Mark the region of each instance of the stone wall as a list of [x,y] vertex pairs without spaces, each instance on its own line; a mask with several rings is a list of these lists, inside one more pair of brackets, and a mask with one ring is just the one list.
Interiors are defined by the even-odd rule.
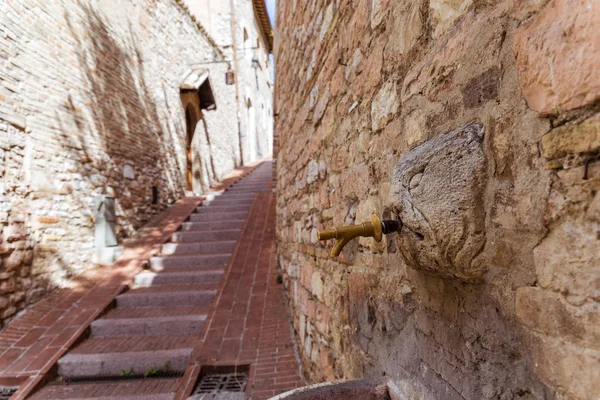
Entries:
[[[99,194],[112,194],[117,198],[118,238],[127,237],[157,213],[182,196],[186,187],[186,124],[179,85],[198,63],[219,58],[212,46],[182,6],[171,0],[21,1],[0,2],[0,282],[0,322],[4,322],[57,286],[78,284],[73,279],[82,269],[90,267],[94,248],[94,221],[93,198]],[[195,139],[204,150],[197,152],[205,167],[200,173],[204,188],[240,163],[235,107],[227,105],[235,102],[235,91],[225,86],[222,66],[216,65],[210,74],[220,116],[207,111],[201,133],[196,132]],[[158,201],[153,205],[153,185],[158,189]]]
[[[221,47],[231,68],[236,74],[237,103],[231,107],[238,107],[239,132],[242,142],[243,161],[248,162],[260,159],[271,155],[273,147],[272,139],[273,135],[273,90],[271,80],[271,67],[268,60],[269,50],[257,20],[253,5],[254,0],[237,0],[233,2],[229,0],[184,0],[190,10],[206,28],[208,32]],[[254,57],[259,63],[259,68],[253,68],[253,61]],[[232,12],[232,3],[236,6]]]
[[[278,255],[305,373],[310,382],[348,378],[390,376],[410,399],[479,399],[548,398],[591,399],[600,397],[600,251],[600,106],[599,43],[600,3],[581,0],[400,0],[312,0],[280,2],[276,38],[276,106]],[[338,259],[328,256],[333,242],[317,242],[317,230],[368,221],[371,214],[404,220],[403,231],[384,237],[382,242],[360,237],[347,245]]]
[[[242,103],[240,108],[241,130],[244,140],[244,156],[246,160],[255,160],[261,157],[271,156],[272,152],[273,122],[273,88],[271,82],[271,65],[269,65],[267,46],[256,19],[252,0],[237,0],[236,16],[237,54],[239,74],[240,99]],[[252,68],[254,58],[258,61],[258,68]],[[247,40],[244,36],[244,30],[247,34]]]

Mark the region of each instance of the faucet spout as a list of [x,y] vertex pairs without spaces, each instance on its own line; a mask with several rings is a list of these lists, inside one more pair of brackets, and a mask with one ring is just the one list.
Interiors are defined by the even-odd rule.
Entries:
[[353,238],[346,237],[342,237],[342,238],[337,240],[335,245],[330,252],[331,256],[335,257],[339,256],[339,255],[346,244],[350,242]]
[[[345,245],[351,240],[357,237],[373,237],[377,242],[381,241],[383,232],[387,234],[399,230],[402,224],[397,221],[387,221],[381,222],[377,215],[373,214],[370,222],[365,222],[359,225],[345,226],[336,228],[329,230],[318,231],[318,240],[325,240],[336,239],[337,241],[329,254],[333,257],[338,257]],[[393,225],[394,229],[391,228]]]

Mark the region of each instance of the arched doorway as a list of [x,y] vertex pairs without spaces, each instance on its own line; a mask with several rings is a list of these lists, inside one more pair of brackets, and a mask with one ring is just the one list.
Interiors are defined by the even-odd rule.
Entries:
[[193,173],[193,155],[192,146],[194,134],[197,122],[198,121],[192,105],[188,104],[185,110],[186,124],[186,128],[187,132],[186,137],[186,170],[187,190],[193,191],[194,174]]
[[184,184],[188,195],[205,191],[210,187],[211,181],[210,171],[212,165],[212,171],[215,176],[212,151],[206,123],[204,119],[204,110],[210,111],[216,109],[216,104],[210,83],[208,70],[198,69],[190,72],[180,85],[180,95],[185,117],[186,144],[185,149],[185,180]]

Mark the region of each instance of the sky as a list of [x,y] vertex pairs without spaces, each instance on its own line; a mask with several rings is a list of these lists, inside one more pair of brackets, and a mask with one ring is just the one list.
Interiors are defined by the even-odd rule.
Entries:
[[[275,18],[276,0],[266,0],[267,12],[268,12],[272,27],[275,28]],[[275,82],[274,81],[274,59],[273,54],[269,55],[270,63],[273,67],[271,70],[271,83]]]
[[275,26],[275,16],[276,0],[266,0],[266,4],[268,13],[273,27]]

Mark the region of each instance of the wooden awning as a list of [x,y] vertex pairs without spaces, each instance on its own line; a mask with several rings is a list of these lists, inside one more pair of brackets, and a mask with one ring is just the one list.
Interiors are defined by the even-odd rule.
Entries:
[[273,51],[273,45],[274,35],[273,31],[267,11],[265,0],[252,0],[257,20],[264,37],[266,41],[267,48],[270,53]]
[[212,110],[216,109],[216,104],[209,77],[209,71],[206,69],[197,69],[192,71],[188,74],[180,85],[180,91],[197,91],[199,98],[200,108],[203,109]]

